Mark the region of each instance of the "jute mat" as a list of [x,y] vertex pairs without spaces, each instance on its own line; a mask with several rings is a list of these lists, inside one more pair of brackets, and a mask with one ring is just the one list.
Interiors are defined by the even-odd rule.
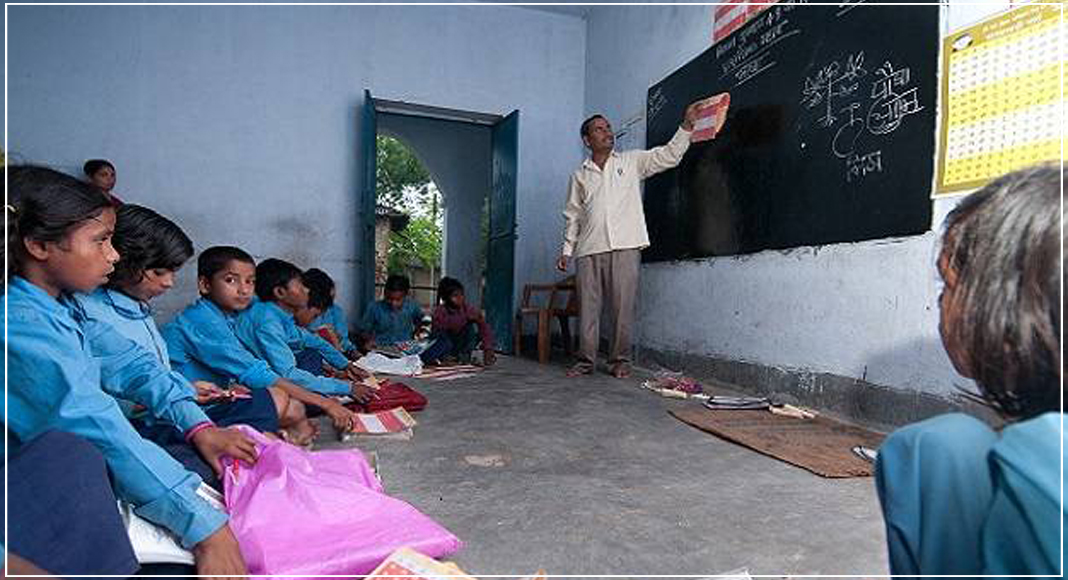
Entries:
[[852,447],[859,445],[877,449],[884,436],[865,429],[845,424],[819,416],[813,419],[800,419],[777,415],[764,410],[711,410],[702,408],[669,411],[678,419],[692,426],[807,470],[823,477],[834,478],[872,476],[874,465],[854,455]]

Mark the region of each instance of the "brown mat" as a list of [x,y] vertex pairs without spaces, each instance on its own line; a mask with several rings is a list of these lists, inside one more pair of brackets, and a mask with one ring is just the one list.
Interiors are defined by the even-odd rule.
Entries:
[[852,447],[859,445],[877,449],[884,436],[877,433],[822,417],[807,420],[776,415],[765,410],[712,410],[702,408],[669,411],[674,416],[687,424],[828,478],[872,476],[873,465],[853,454]]

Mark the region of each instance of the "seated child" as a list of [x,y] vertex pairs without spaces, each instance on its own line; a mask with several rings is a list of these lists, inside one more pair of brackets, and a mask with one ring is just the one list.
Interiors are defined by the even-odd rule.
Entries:
[[[338,429],[350,430],[356,416],[336,401],[309,391],[273,371],[268,363],[249,351],[238,338],[235,327],[237,314],[247,308],[252,300],[256,267],[251,256],[239,248],[227,246],[215,246],[202,252],[198,259],[198,287],[202,298],[185,309],[161,330],[173,367],[191,381],[204,380],[220,385],[238,383],[254,390],[276,387],[289,395],[291,404],[297,402],[322,408]],[[314,423],[303,421],[288,433],[294,443],[303,444],[315,437]]]
[[488,366],[495,363],[494,339],[492,331],[480,311],[466,303],[464,288],[460,281],[450,277],[443,277],[439,283],[437,293],[439,303],[435,308],[432,319],[432,336],[435,340],[425,357],[432,359],[453,359],[465,364],[472,363],[472,352],[481,338],[484,354],[484,364]]
[[[89,294],[75,294],[74,298],[87,318],[108,324],[122,335],[156,355],[157,361],[170,372],[171,366],[167,347],[152,317],[148,303],[173,287],[175,274],[193,254],[193,243],[175,223],[148,208],[126,203],[116,211],[117,219],[112,241],[120,257],[106,285]],[[197,402],[204,406],[208,417],[218,425],[246,424],[265,432],[275,432],[282,428],[293,428],[304,419],[302,405],[297,401],[291,403],[287,394],[276,388],[251,390],[240,387],[225,390],[210,382],[198,381],[194,384]],[[171,451],[167,435],[156,430],[135,419],[135,427],[144,435]],[[188,381],[179,374],[173,373],[183,384]],[[185,443],[179,439],[177,445]]]
[[417,331],[423,324],[424,314],[420,306],[408,296],[410,283],[407,277],[399,275],[390,275],[386,281],[383,300],[370,303],[364,314],[361,331],[365,333],[368,350],[378,346],[388,347],[414,339]]
[[876,483],[886,523],[892,575],[1058,575],[1067,544],[1062,544],[1061,525],[1068,522],[1061,501],[1061,471],[1068,445],[1060,426],[1062,389],[1061,326],[1063,273],[1061,269],[1062,171],[1050,165],[1010,173],[964,199],[947,218],[938,268],[945,285],[940,300],[942,342],[957,372],[977,383],[980,398],[1009,422],[1000,432],[963,413],[944,415],[904,427],[888,437],[878,452]]
[[[255,268],[255,291],[259,300],[237,317],[235,331],[239,339],[253,354],[266,361],[274,372],[305,388],[327,396],[350,395],[362,401],[368,400],[372,395],[370,388],[357,382],[367,375],[325,340],[298,326],[294,318],[295,313],[307,307],[308,294],[302,279],[302,271],[294,265],[279,259],[266,259]],[[296,353],[305,349],[315,350],[343,379],[316,375],[297,366]]]
[[313,268],[304,272],[303,278],[308,291],[308,306],[309,314],[316,314],[312,320],[303,325],[313,332],[319,334],[349,358],[355,360],[360,356],[358,351],[350,339],[348,322],[343,309],[335,303],[336,291],[335,283],[326,273],[319,269]]
[[246,576],[247,569],[224,512],[215,509],[198,495],[202,479],[189,471],[154,444],[140,437],[120,410],[113,395],[142,404],[153,418],[173,424],[219,474],[223,455],[255,462],[255,446],[239,431],[214,427],[197,404],[190,389],[174,389],[178,383],[156,363],[153,354],[99,324],[87,324],[68,297],[75,292],[90,292],[105,282],[119,256],[109,242],[116,221],[114,208],[101,190],[64,174],[38,167],[10,166],[4,169],[9,195],[6,216],[8,230],[7,259],[11,276],[5,288],[7,306],[6,331],[2,336],[7,350],[7,427],[16,440],[12,453],[18,453],[18,442],[29,442],[50,429],[75,434],[90,442],[103,455],[112,477],[116,497],[131,502],[137,514],[173,532],[184,547],[192,550],[199,575]]

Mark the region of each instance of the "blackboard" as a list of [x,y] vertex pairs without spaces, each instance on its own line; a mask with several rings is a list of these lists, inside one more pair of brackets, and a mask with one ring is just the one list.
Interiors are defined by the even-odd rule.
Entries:
[[936,116],[939,10],[937,4],[906,6],[856,2],[831,5],[777,3],[648,90],[646,147],[665,144],[676,131],[687,103],[723,91],[731,92],[731,110],[716,140],[693,144],[678,167],[646,180],[644,206],[652,245],[643,252],[643,261],[675,260],[919,234],[930,229]]

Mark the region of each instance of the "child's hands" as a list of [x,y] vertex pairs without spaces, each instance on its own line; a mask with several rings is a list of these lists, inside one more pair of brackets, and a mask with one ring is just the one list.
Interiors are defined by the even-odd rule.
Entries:
[[361,368],[354,364],[350,363],[344,370],[342,374],[342,378],[355,382],[360,382],[369,376],[369,374]]
[[353,431],[356,423],[356,414],[335,401],[328,405],[322,409],[329,416],[334,426],[338,431],[347,432]]
[[224,524],[221,528],[194,546],[193,551],[198,576],[205,577],[222,577],[236,579],[246,578],[248,573],[247,567],[239,548],[237,541],[228,525]]
[[494,365],[496,361],[496,355],[494,350],[488,348],[483,351],[483,364],[488,367]]
[[374,399],[378,398],[378,396],[371,387],[364,384],[354,384],[351,392],[354,399],[361,404],[366,403]]
[[212,402],[229,397],[227,392],[220,388],[214,383],[207,381],[194,381],[193,385],[196,391],[196,402],[201,405],[205,405]]
[[223,472],[221,457],[228,456],[238,460],[244,461],[250,465],[255,463],[257,455],[254,442],[238,430],[214,427],[209,427],[198,432],[193,435],[191,442],[206,462],[212,467],[216,474],[221,477]]

